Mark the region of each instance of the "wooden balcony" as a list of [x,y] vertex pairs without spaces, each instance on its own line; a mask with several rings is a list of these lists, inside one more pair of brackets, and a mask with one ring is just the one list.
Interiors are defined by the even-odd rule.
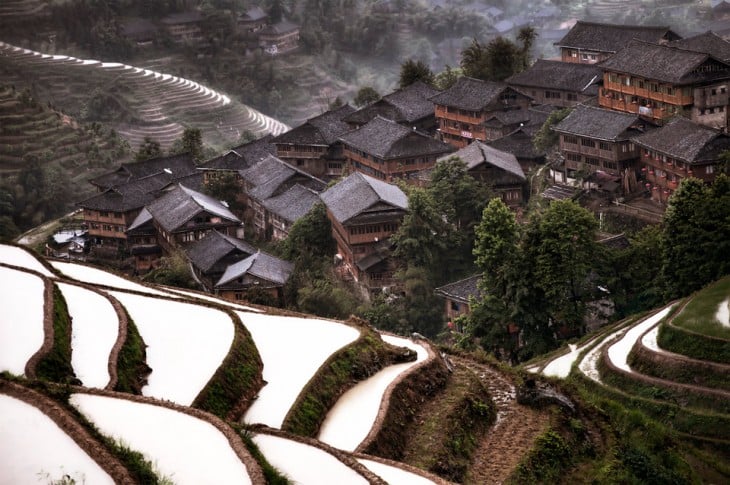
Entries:
[[452,112],[447,112],[445,107],[441,106],[436,106],[435,110],[435,114],[436,118],[438,118],[472,124],[478,124],[484,121],[485,117],[484,115],[474,116],[468,115]]

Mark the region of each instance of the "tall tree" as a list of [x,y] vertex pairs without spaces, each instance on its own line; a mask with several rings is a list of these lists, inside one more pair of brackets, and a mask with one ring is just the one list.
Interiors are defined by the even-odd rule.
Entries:
[[379,100],[381,96],[375,89],[370,86],[366,86],[359,89],[354,99],[353,100],[353,104],[357,107],[362,107],[369,104]]
[[571,200],[553,201],[539,222],[538,232],[540,241],[533,251],[535,270],[538,282],[549,301],[551,315],[554,322],[564,327],[569,332],[580,334],[584,333],[584,320],[587,302],[594,298],[596,282],[590,278],[594,267],[593,263],[597,252],[597,244],[595,237],[598,223],[590,212]]
[[535,40],[537,37],[537,32],[535,28],[531,26],[525,26],[520,29],[517,36],[517,39],[521,44],[522,63],[521,70],[527,69],[530,65],[531,55],[531,50]]
[[330,258],[336,253],[336,246],[332,234],[331,223],[327,216],[325,204],[317,202],[306,215],[295,222],[292,226],[287,237],[280,245],[280,253],[283,258],[294,261],[304,255],[309,255],[316,258]]
[[145,137],[143,141],[135,155],[135,160],[142,161],[154,158],[161,157],[163,154],[160,144],[155,140],[154,140],[149,137]]
[[524,58],[522,50],[510,40],[502,37],[497,37],[485,45],[474,38],[469,46],[462,51],[460,64],[466,76],[488,81],[502,81],[514,74],[521,71],[524,67]]
[[175,142],[170,150],[170,154],[175,154],[190,153],[194,160],[199,163],[203,158],[203,147],[201,130],[197,128],[186,128],[183,133],[182,137]]
[[439,73],[435,76],[434,83],[435,87],[440,90],[445,90],[449,88],[454,85],[462,73],[462,70],[459,68],[454,69],[447,64],[444,70]]
[[417,61],[412,59],[409,59],[401,65],[399,80],[399,87],[403,88],[408,86],[419,80],[427,84],[432,85],[434,80],[434,74],[428,65],[421,61]]
[[663,258],[662,273],[666,286],[666,297],[673,298],[689,294],[728,272],[728,238],[730,238],[730,190],[727,176],[719,174],[712,186],[707,186],[700,179],[690,178],[683,180],[670,199],[663,221]]

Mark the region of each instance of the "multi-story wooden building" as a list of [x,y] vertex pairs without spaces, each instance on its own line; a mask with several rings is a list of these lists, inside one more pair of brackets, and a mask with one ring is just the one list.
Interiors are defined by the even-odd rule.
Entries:
[[174,13],[161,19],[161,24],[174,43],[196,43],[201,41],[203,37],[200,26],[203,20],[202,12],[195,10],[186,12]]
[[719,171],[721,163],[720,156],[730,149],[730,136],[723,132],[694,123],[689,120],[678,117],[660,128],[633,138],[633,142],[640,150],[639,170],[644,187],[651,192],[651,198],[656,202],[665,203],[678,186],[682,179],[689,177],[696,177],[708,183],[712,182]]
[[420,81],[417,81],[404,88],[400,89],[346,116],[343,120],[349,124],[353,129],[359,128],[367,123],[377,116],[392,120],[409,128],[415,128],[420,131],[429,134],[434,134],[437,126],[434,111],[434,105],[430,98],[438,94],[438,90]]
[[274,138],[272,142],[276,147],[276,153],[277,157],[293,166],[305,171],[317,177],[328,179],[339,177],[342,173],[343,164],[345,159],[342,150],[342,145],[339,141],[340,136],[352,129],[343,119],[348,115],[354,112],[355,108],[347,104],[339,108],[332,110],[310,119],[304,123]]
[[267,54],[274,55],[280,55],[298,49],[300,32],[299,27],[295,24],[286,20],[283,20],[275,24],[271,24],[259,31],[258,37],[260,46]]
[[639,150],[631,139],[655,127],[635,114],[624,113],[587,106],[579,105],[564,119],[552,128],[560,135],[560,151],[564,159],[563,182],[576,178],[576,172],[582,172],[586,175],[592,172],[601,171],[623,181],[625,191],[629,192],[636,188],[636,179],[634,171],[639,157]]
[[377,116],[359,129],[344,134],[340,138],[344,148],[344,155],[349,165],[355,170],[387,182],[393,182],[397,180],[417,181],[419,172],[432,168],[439,157],[453,151],[453,147],[436,139],[387,119]]
[[677,114],[701,124],[727,131],[730,77],[730,65],[705,53],[638,41],[632,41],[624,48],[602,63],[604,74],[603,88],[599,97],[599,105],[604,108],[636,114],[661,124]]
[[603,71],[598,65],[571,63],[549,60],[539,59],[531,66],[525,70],[512,76],[505,81],[508,85],[532,98],[534,103],[563,107],[574,106],[594,98],[598,95],[600,85],[603,81]]
[[435,294],[445,299],[445,314],[447,319],[451,322],[458,317],[463,315],[467,315],[471,313],[471,300],[479,298],[482,293],[479,289],[479,283],[483,276],[479,274],[450,283],[435,289]]
[[451,157],[457,157],[465,163],[469,174],[475,178],[490,185],[496,193],[500,195],[506,205],[514,207],[519,205],[523,202],[526,191],[526,177],[516,157],[509,153],[498,150],[477,140],[469,145],[439,160],[446,160]]
[[242,240],[221,233],[216,230],[212,230],[201,239],[186,247],[185,251],[195,277],[205,290],[212,293],[216,284],[229,266],[249,257],[257,252],[257,248]]
[[369,288],[380,288],[393,284],[394,265],[389,256],[388,238],[397,231],[408,208],[408,199],[401,189],[361,173],[355,172],[321,194],[322,200],[326,206],[328,217],[332,224],[332,233],[337,245],[338,257],[348,272],[359,282]]
[[438,129],[443,141],[457,148],[462,148],[474,140],[489,141],[486,128],[483,123],[495,113],[528,108],[531,102],[531,98],[504,84],[484,81],[466,77],[461,77],[453,86],[431,98],[435,106],[435,114],[439,127]]
[[242,184],[246,208],[244,219],[252,226],[257,237],[268,240],[274,239],[279,240],[285,238],[292,224],[300,217],[306,214],[318,199],[317,194],[326,188],[325,182],[273,156],[269,156],[262,161],[245,170],[239,171]]
[[655,43],[665,43],[680,39],[679,35],[666,26],[653,26],[621,25],[578,21],[564,37],[554,44],[560,49],[562,62],[593,64],[603,61],[619,51],[634,39]]
[[254,6],[239,15],[237,19],[237,32],[246,40],[257,39],[260,32],[267,26],[269,17],[260,7]]
[[258,251],[252,255],[236,263],[229,265],[214,287],[214,293],[223,298],[233,301],[250,300],[253,292],[257,292],[256,299],[261,301],[266,294],[267,303],[277,306],[283,306],[285,302],[283,289],[294,270],[294,264],[280,259],[261,251]]
[[149,217],[157,232],[157,243],[161,248],[164,256],[176,250],[201,239],[212,230],[231,236],[243,237],[243,227],[240,220],[224,205],[212,197],[190,189],[180,184],[176,184],[165,193],[146,206],[146,214],[142,212],[133,225],[138,226],[146,222],[145,218]]

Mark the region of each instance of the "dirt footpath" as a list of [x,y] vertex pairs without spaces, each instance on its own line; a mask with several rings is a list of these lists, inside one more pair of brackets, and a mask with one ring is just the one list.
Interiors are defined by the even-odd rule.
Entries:
[[517,403],[515,387],[508,378],[490,366],[461,358],[451,357],[453,361],[465,366],[474,371],[490,390],[498,412],[496,423],[484,438],[475,454],[465,482],[471,484],[500,484],[505,481],[531,447],[534,441],[549,425],[549,414],[543,410],[537,410]]

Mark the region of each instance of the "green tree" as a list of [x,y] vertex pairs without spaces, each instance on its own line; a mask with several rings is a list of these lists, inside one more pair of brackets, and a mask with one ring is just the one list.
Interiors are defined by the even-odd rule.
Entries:
[[439,73],[435,76],[434,83],[435,87],[440,90],[445,90],[449,88],[454,85],[462,73],[462,70],[459,68],[454,69],[447,64],[444,70]]
[[381,96],[375,89],[370,86],[366,86],[359,89],[354,99],[353,100],[353,104],[357,107],[362,107],[369,104],[379,100]]
[[275,24],[281,22],[283,18],[284,14],[284,8],[282,0],[272,0],[268,12],[270,24]]
[[401,66],[399,80],[399,88],[404,88],[419,80],[427,84],[432,85],[434,80],[434,74],[428,65],[421,61],[417,61],[412,59],[407,59]]
[[245,203],[239,199],[239,195],[242,193],[242,189],[237,180],[235,174],[231,172],[227,172],[219,175],[213,178],[207,182],[204,188],[205,193],[212,196],[221,201],[224,201],[232,211],[237,215],[242,216],[246,207]]
[[730,236],[730,183],[727,175],[719,174],[712,186],[705,185],[701,180],[694,178],[684,179],[670,199],[663,221],[663,258],[662,273],[666,287],[666,298],[674,298],[686,295],[702,287],[728,272],[730,264],[728,260],[728,240]]
[[135,161],[142,161],[155,158],[163,156],[163,152],[159,143],[149,137],[145,137],[143,141],[135,155]]
[[144,276],[143,280],[153,283],[190,289],[199,289],[198,285],[194,279],[190,270],[187,259],[182,250],[177,250],[166,256],[161,258],[159,266]]
[[465,75],[471,77],[487,81],[503,81],[510,76],[524,69],[524,55],[522,49],[511,41],[502,37],[497,37],[485,45],[479,42],[476,38],[472,39],[471,44],[462,51],[460,65]]
[[405,294],[402,304],[404,309],[403,316],[404,321],[398,323],[399,330],[409,332],[415,331],[433,339],[443,329],[444,323],[442,302],[434,293],[434,287],[431,281],[429,268],[410,266],[401,272],[397,276],[402,285]]
[[305,255],[316,258],[330,258],[336,253],[336,246],[332,234],[331,224],[326,213],[326,206],[322,203],[316,203],[306,215],[295,222],[292,226],[287,237],[280,245],[280,254],[284,258],[293,262]]
[[535,28],[531,26],[525,26],[520,29],[517,35],[517,39],[521,44],[521,59],[522,61],[521,70],[527,69],[531,63],[531,50],[535,40],[537,37],[537,32]]
[[175,142],[170,150],[171,155],[190,153],[194,160],[198,162],[202,160],[204,151],[203,149],[202,134],[200,128],[186,128],[183,133],[182,137]]
[[594,268],[593,263],[598,250],[595,236],[598,225],[592,214],[571,200],[553,201],[540,220],[538,229],[539,241],[537,247],[531,248],[537,280],[549,302],[552,319],[556,324],[565,327],[569,333],[583,334],[586,303],[594,298],[596,282],[590,278]]
[[562,109],[551,112],[549,116],[535,135],[533,141],[535,148],[538,152],[546,152],[557,145],[559,140],[559,136],[557,132],[553,131],[552,127],[558,124],[572,112],[572,109],[567,107]]

